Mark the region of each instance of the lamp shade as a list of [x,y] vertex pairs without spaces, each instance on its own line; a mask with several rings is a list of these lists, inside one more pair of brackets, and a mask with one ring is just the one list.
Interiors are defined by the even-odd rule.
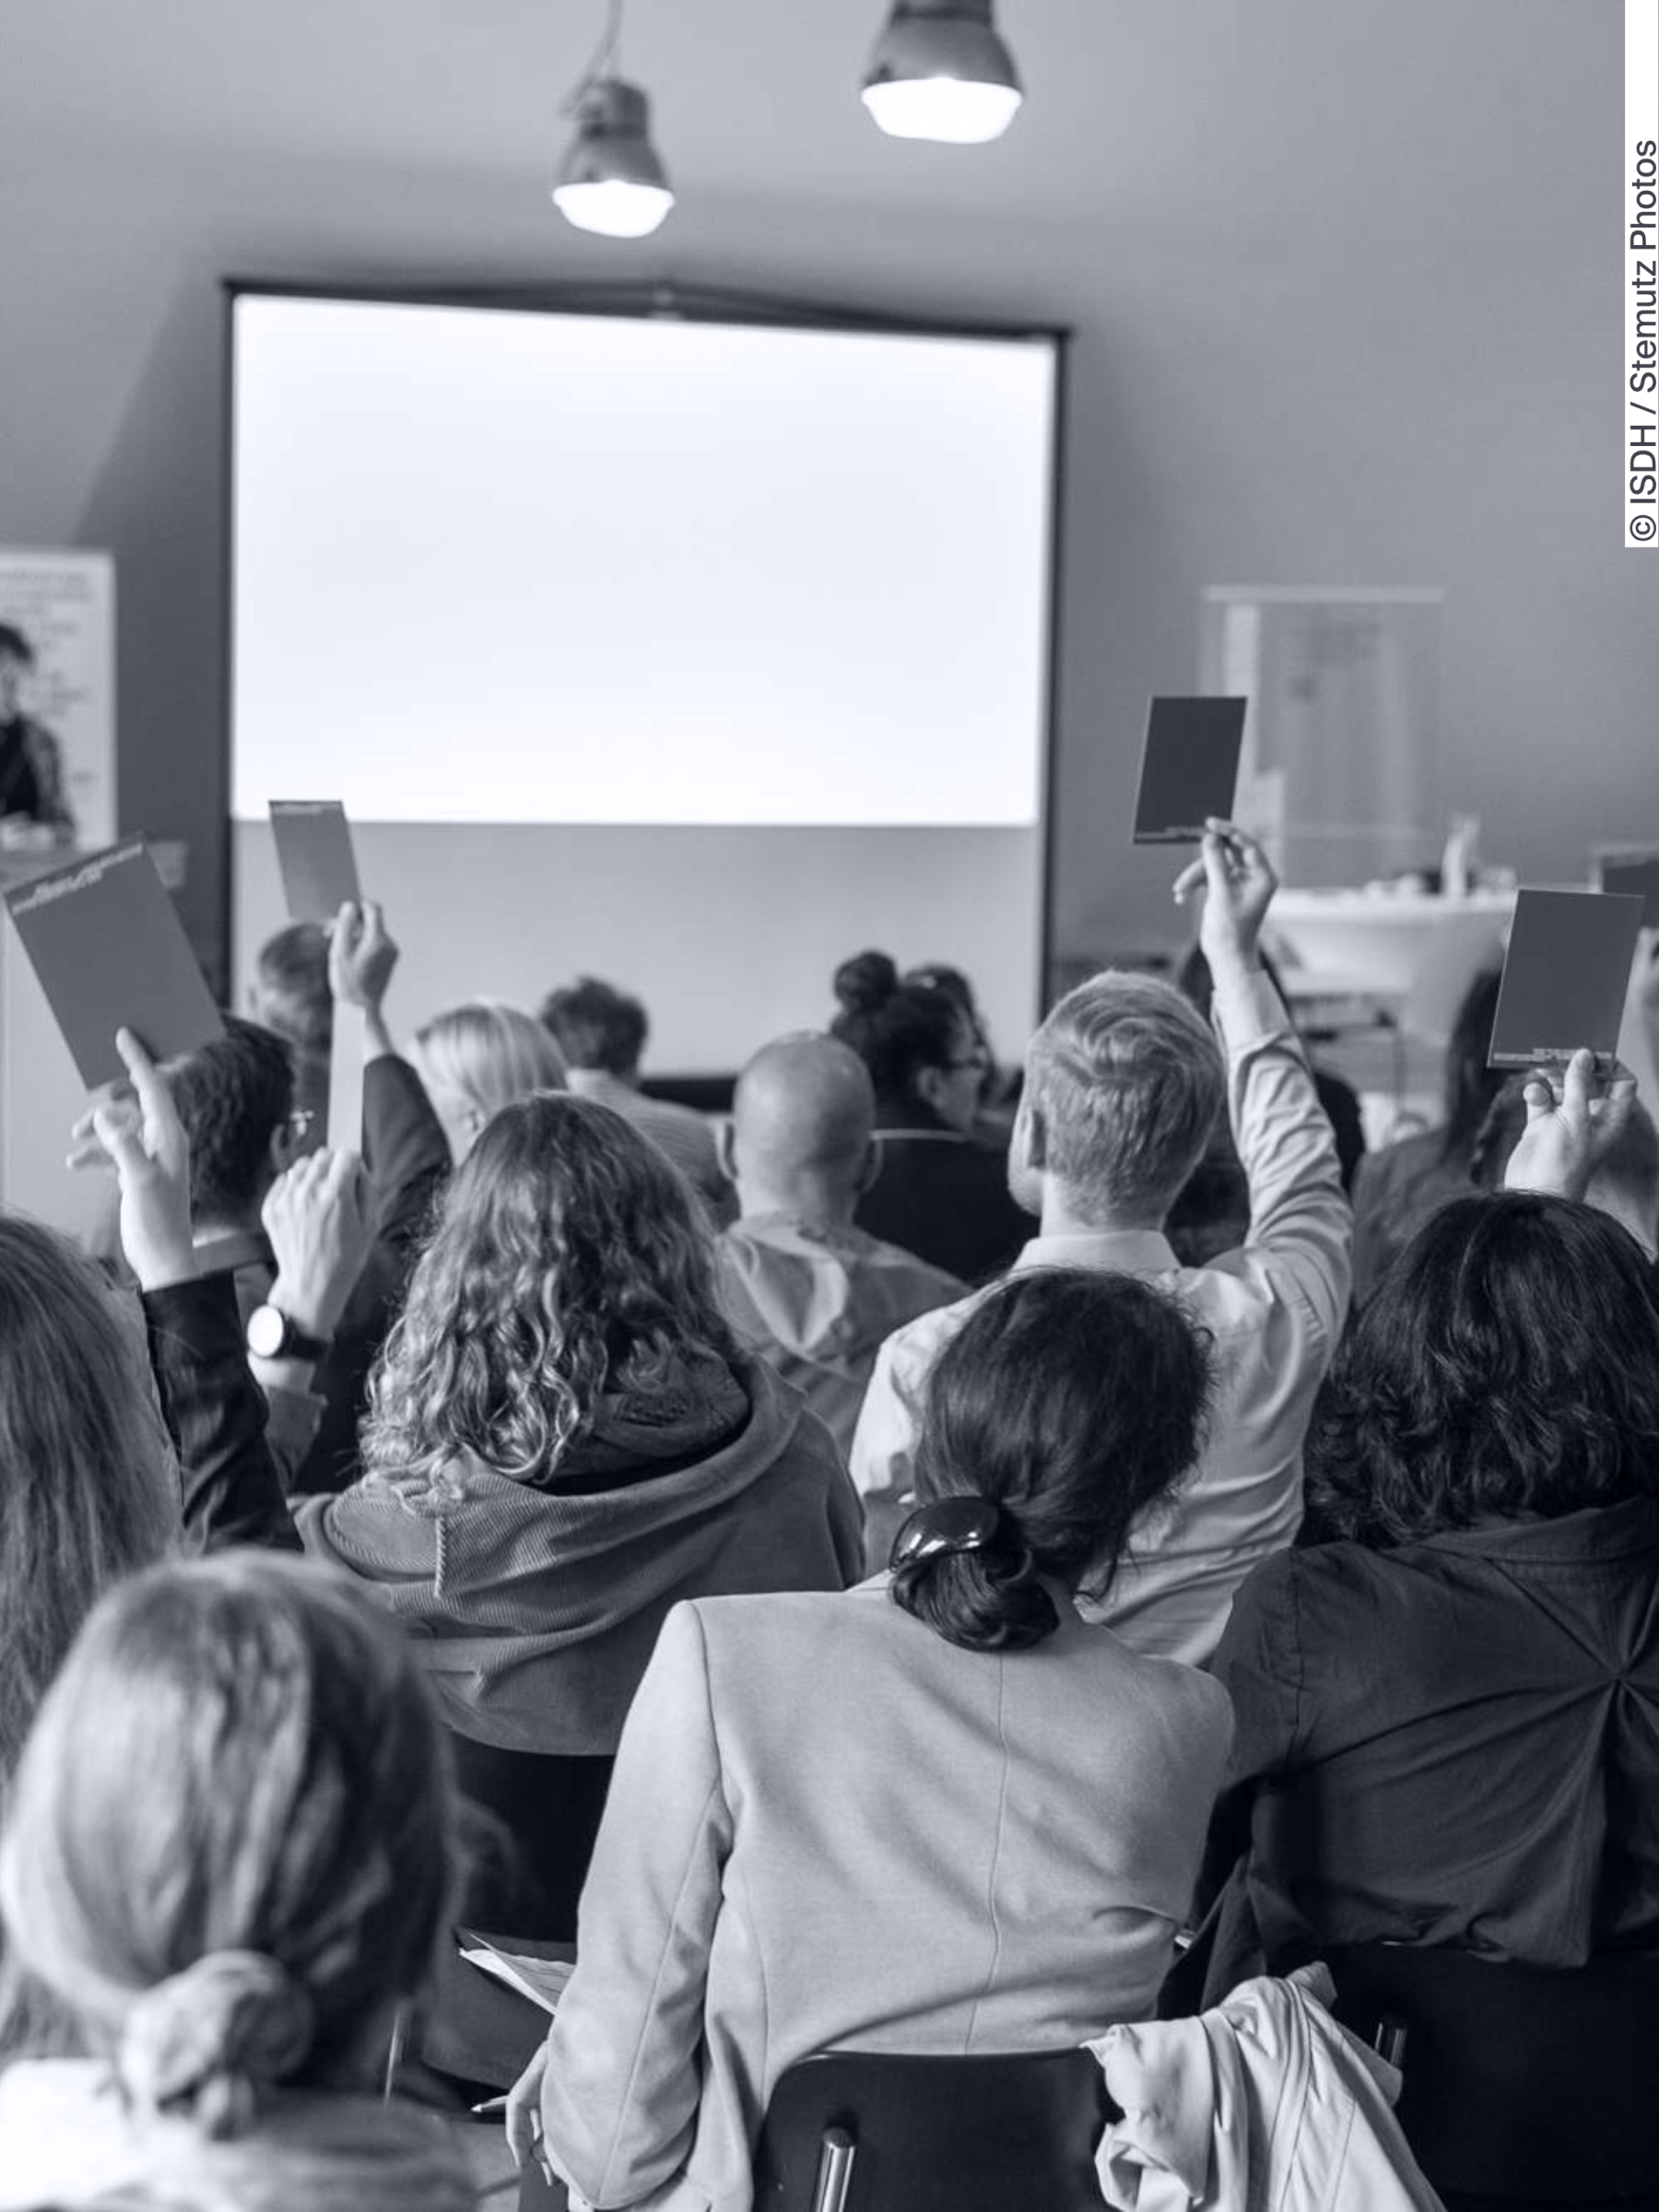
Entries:
[[890,135],[959,143],[984,143],[1003,134],[1021,103],[1022,90],[1011,53],[993,25],[991,0],[899,0],[876,47],[864,85],[863,100],[878,125]]
[[614,237],[637,239],[657,229],[675,203],[665,172],[649,137],[649,103],[643,91],[617,78],[601,78],[584,87],[576,106],[577,132],[551,190],[551,197],[565,218],[577,228]]

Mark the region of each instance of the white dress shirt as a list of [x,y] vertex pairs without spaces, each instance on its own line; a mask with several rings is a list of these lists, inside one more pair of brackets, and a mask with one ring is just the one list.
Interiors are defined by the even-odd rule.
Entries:
[[[1291,1544],[1301,1517],[1301,1445],[1312,1402],[1341,1331],[1349,1295],[1351,1215],[1342,1190],[1331,1125],[1320,1105],[1304,1052],[1273,984],[1259,971],[1241,981],[1218,974],[1213,1012],[1227,1061],[1229,1113],[1251,1194],[1251,1226],[1245,1244],[1198,1268],[1182,1267],[1161,1231],[1132,1230],[1036,1238],[1025,1246],[1014,1271],[1060,1265],[1129,1272],[1178,1293],[1213,1338],[1218,1380],[1202,1454],[1173,1503],[1146,1517],[1105,1599],[1080,1607],[1143,1653],[1204,1665],[1217,1646],[1237,1587],[1259,1559]],[[855,1432],[850,1467],[867,1507],[891,1504],[910,1489],[923,1389],[934,1361],[984,1292],[913,1321],[883,1344]]]

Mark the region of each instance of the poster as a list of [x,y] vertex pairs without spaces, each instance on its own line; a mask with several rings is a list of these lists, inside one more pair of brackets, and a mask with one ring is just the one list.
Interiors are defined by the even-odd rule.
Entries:
[[1249,700],[1240,774],[1239,814],[1261,832],[1285,883],[1311,888],[1353,886],[1438,865],[1446,833],[1441,771],[1440,657],[1442,593],[1433,589],[1226,588],[1204,594],[1201,688],[1208,693],[1243,693]]
[[65,846],[97,849],[116,837],[113,560],[105,553],[0,548],[0,851]]

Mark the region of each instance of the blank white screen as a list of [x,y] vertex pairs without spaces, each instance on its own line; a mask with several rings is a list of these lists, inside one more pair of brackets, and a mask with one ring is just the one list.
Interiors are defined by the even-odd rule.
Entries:
[[232,812],[260,819],[270,797],[335,796],[361,821],[634,824],[1031,826],[1038,820],[1045,724],[1054,351],[1052,342],[831,333],[492,310],[241,295],[236,303]]

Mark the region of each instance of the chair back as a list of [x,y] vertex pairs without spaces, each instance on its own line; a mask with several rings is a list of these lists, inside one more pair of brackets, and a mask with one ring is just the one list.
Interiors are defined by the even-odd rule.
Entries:
[[485,1814],[484,1834],[466,1868],[459,1919],[493,1934],[524,1936],[551,1942],[574,1941],[579,1900],[599,1827],[614,1760],[610,1758],[536,1754],[487,1745],[451,1732],[457,1783],[464,1799]]
[[1476,2198],[1583,2206],[1659,2197],[1659,1958],[1610,1953],[1576,1971],[1546,1970],[1489,1960],[1462,1950],[1378,1945],[1324,1952],[1336,1986],[1335,2017],[1374,2047],[1380,2023],[1403,2029],[1402,2090],[1396,2114],[1418,2164],[1438,2191]]
[[1098,2063],[1088,2052],[1073,2048],[1020,2054],[941,2057],[842,2052],[815,2056],[787,2070],[772,2090],[755,2158],[756,2212],[1007,2212],[1011,2206],[1042,2206],[1044,2212],[1100,2212],[1102,2199],[1093,2160],[1100,2137],[1117,2113]]

